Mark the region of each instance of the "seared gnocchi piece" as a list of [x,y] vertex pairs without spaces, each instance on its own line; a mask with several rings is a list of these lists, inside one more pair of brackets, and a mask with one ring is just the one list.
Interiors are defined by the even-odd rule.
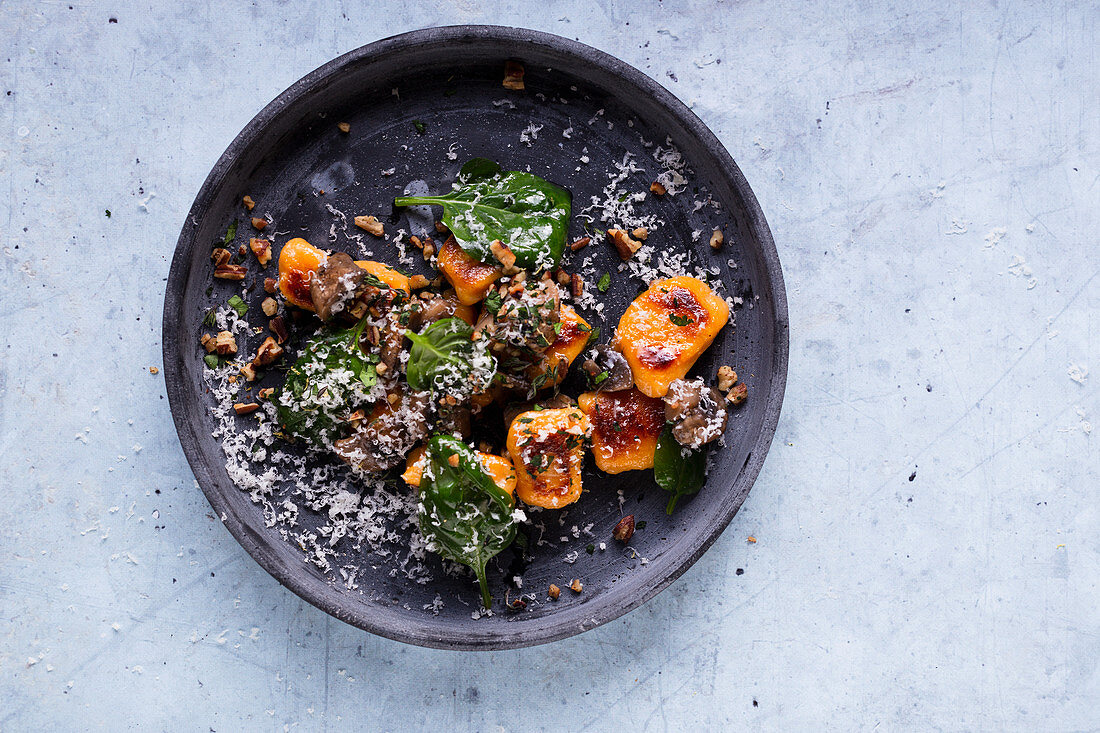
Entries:
[[729,306],[705,283],[695,277],[679,276],[655,281],[628,306],[618,325],[616,343],[631,367],[637,388],[645,395],[656,398],[663,397],[672,382],[685,376],[699,357],[710,345],[729,318]]
[[646,396],[636,389],[613,392],[591,392],[580,395],[578,399],[579,408],[588,416],[591,426],[592,453],[597,467],[608,474],[615,474],[627,471],[653,468],[657,441],[665,425],[665,403],[660,399]]
[[452,237],[447,240],[438,253],[438,268],[455,289],[459,302],[463,305],[473,305],[484,299],[492,285],[502,274],[501,269],[478,261],[465,252]]
[[584,443],[589,430],[588,417],[577,408],[560,408],[523,412],[513,420],[508,431],[507,444],[517,475],[517,496],[527,504],[547,508],[560,508],[578,500],[582,491],[581,469],[583,461]]
[[584,349],[592,330],[589,324],[569,305],[563,303],[560,307],[560,325],[555,340],[544,353],[542,361],[528,369],[528,376],[539,388],[556,386],[563,380],[571,364]]
[[[479,451],[474,451],[487,475],[502,489],[510,494],[514,495],[516,486],[516,475],[511,459]],[[423,474],[426,458],[426,449],[423,445],[416,448],[408,455],[406,469],[401,478],[412,487],[419,487]]]

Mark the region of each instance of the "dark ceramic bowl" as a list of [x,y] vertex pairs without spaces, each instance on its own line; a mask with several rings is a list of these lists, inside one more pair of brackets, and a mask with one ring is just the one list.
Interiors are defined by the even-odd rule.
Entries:
[[[163,346],[168,395],[181,444],[201,488],[226,527],[259,564],[293,592],[341,620],[380,635],[413,644],[454,649],[498,649],[537,644],[567,637],[610,621],[650,599],[683,573],[715,540],[741,507],[764,460],[780,414],[788,359],[787,309],[780,265],[772,237],[756,199],[731,157],[705,125],[667,90],[637,70],[598,50],[557,36],[523,29],[464,26],[421,30],[376,42],[341,56],[304,77],[262,110],[233,141],[209,174],[185,220],[171,266],[164,307]],[[497,614],[473,620],[478,598],[476,583],[440,571],[427,586],[389,575],[385,563],[338,545],[338,562],[362,565],[355,590],[307,562],[302,551],[265,526],[261,511],[228,477],[220,445],[212,436],[211,398],[202,387],[202,352],[197,343],[204,311],[230,295],[223,283],[211,288],[210,246],[240,214],[241,195],[249,194],[277,219],[274,229],[303,235],[322,247],[349,248],[346,241],[328,242],[333,216],[325,204],[350,213],[392,212],[391,201],[411,179],[421,179],[436,191],[448,184],[466,158],[485,155],[514,170],[526,168],[573,191],[575,215],[608,183],[607,169],[629,151],[644,170],[623,183],[631,190],[646,190],[658,170],[650,143],[664,144],[667,137],[679,148],[693,172],[688,191],[641,204],[667,222],[650,240],[656,247],[692,252],[695,263],[719,267],[727,291],[746,302],[694,370],[712,377],[719,364],[731,362],[751,390],[748,402],[731,416],[725,447],[715,452],[706,486],[666,517],[666,497],[647,471],[609,476],[587,471],[583,500],[566,511],[539,513],[555,542],[532,546],[533,559],[522,568],[511,550],[489,565]],[[605,296],[607,320],[601,324],[606,342],[623,310],[641,289],[637,280],[616,274]],[[517,571],[537,600],[521,613],[501,613],[506,584]],[[500,85],[506,59],[521,59],[526,65],[526,92],[509,92]],[[580,253],[602,271],[614,272],[619,262],[612,248],[599,241]],[[626,549],[610,535],[623,513],[645,522]],[[726,249],[715,255],[706,242],[716,225],[726,232]],[[530,146],[520,142],[521,132],[531,124],[542,125]],[[445,605],[436,616],[423,610],[439,593]],[[720,206],[695,210],[694,202],[709,194]],[[254,287],[247,299],[256,314],[263,290]],[[552,582],[564,588],[558,602],[545,599]],[[585,584],[579,596],[564,589],[574,576]],[[319,520],[303,510],[300,522],[307,527]],[[337,120],[351,123],[348,135],[337,130]],[[574,215],[573,236],[584,226]]]

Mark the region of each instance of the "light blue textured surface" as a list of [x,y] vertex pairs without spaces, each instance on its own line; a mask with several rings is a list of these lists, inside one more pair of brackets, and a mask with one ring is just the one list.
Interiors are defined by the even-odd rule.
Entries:
[[[1100,192],[1100,12],[1093,3],[990,3],[964,11],[945,1],[901,6],[744,2],[402,3],[311,3],[47,2],[23,0],[0,5],[0,182],[0,483],[6,499],[0,506],[0,725],[1,729],[392,730],[660,730],[766,728],[1081,729],[1100,727],[1100,466],[1089,422],[1098,422],[1098,345]],[[577,38],[642,68],[691,105],[725,143],[754,187],[773,229],[788,280],[792,339],[790,381],[776,442],[754,490],[727,532],[691,571],[646,606],[602,628],[547,647],[488,654],[452,653],[403,646],[351,629],[300,601],[260,570],[215,519],[193,482],[172,428],[159,366],[162,286],[183,216],[211,165],[240,128],[272,97],[320,63],[362,44],[415,27],[471,22],[528,26]]]

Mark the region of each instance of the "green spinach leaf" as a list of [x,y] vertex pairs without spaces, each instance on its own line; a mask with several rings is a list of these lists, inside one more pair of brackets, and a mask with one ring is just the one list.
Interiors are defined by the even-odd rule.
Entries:
[[376,353],[364,353],[361,347],[361,336],[366,323],[365,319],[355,327],[331,331],[323,331],[309,341],[296,362],[288,371],[286,380],[275,402],[279,421],[288,434],[316,445],[321,445],[338,437],[345,430],[342,418],[368,402],[367,393],[377,382],[376,365],[380,359]]
[[469,394],[470,390],[485,389],[496,373],[496,361],[487,351],[472,340],[473,328],[459,318],[445,318],[432,323],[419,334],[407,329],[404,335],[412,341],[406,368],[406,378],[411,388],[417,391],[431,390],[459,395]]
[[401,206],[433,204],[443,206],[443,220],[461,247],[472,256],[483,262],[492,262],[491,243],[496,239],[508,246],[516,256],[516,265],[522,268],[537,271],[556,268],[564,250],[571,207],[571,196],[568,191],[531,173],[516,171],[503,171],[497,163],[484,158],[474,158],[466,163],[461,170],[455,188],[448,193],[436,196],[409,196],[395,198],[394,205]]
[[[474,451],[462,441],[450,436],[436,435],[427,444],[425,471],[420,484],[419,521],[420,530],[430,549],[450,560],[464,564],[473,569],[478,579],[484,607],[489,609],[491,602],[486,572],[487,562],[511,544],[516,534],[516,521],[513,516],[514,498],[498,486],[482,468]],[[456,465],[452,465],[453,456],[457,456]]]
[[654,459],[654,477],[659,486],[672,494],[666,508],[666,513],[671,515],[679,498],[683,496],[697,493],[704,484],[706,471],[706,451],[687,448],[679,444],[673,436],[670,424],[666,426],[658,439]]

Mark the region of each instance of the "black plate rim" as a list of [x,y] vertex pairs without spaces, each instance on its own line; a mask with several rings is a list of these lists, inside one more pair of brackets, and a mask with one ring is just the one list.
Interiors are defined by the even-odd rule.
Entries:
[[[270,102],[238,134],[213,166],[188,212],[175,249],[167,279],[162,324],[163,363],[169,404],[180,443],[197,483],[226,528],[256,562],[277,581],[303,599],[344,622],[383,637],[420,646],[454,650],[491,650],[519,648],[560,640],[607,623],[646,603],[688,570],[705,553],[735,516],[760,472],[777,427],[787,379],[789,351],[789,326],[786,296],[780,260],[769,226],[751,188],[730,154],[702,120],[668,90],[641,71],[600,50],[554,34],[522,28],[487,25],[459,25],[420,29],[386,38],[344,53],[301,78]],[[459,43],[472,40],[488,40],[516,46],[536,46],[575,58],[614,75],[657,102],[703,145],[744,202],[759,245],[774,303],[775,370],[769,393],[753,397],[766,400],[763,423],[744,466],[729,488],[730,498],[693,533],[698,544],[678,558],[672,549],[662,559],[665,570],[641,594],[608,593],[591,609],[584,603],[574,611],[546,616],[542,627],[513,632],[496,628],[475,638],[434,629],[430,616],[421,621],[404,619],[400,629],[345,609],[334,594],[317,593],[274,557],[268,555],[252,528],[232,511],[221,487],[201,458],[194,426],[187,418],[184,405],[190,385],[183,378],[184,347],[173,319],[183,304],[187,270],[195,244],[192,224],[210,205],[237,158],[256,140],[265,126],[293,102],[348,66],[432,43]],[[738,482],[747,488],[742,492],[731,491]]]

